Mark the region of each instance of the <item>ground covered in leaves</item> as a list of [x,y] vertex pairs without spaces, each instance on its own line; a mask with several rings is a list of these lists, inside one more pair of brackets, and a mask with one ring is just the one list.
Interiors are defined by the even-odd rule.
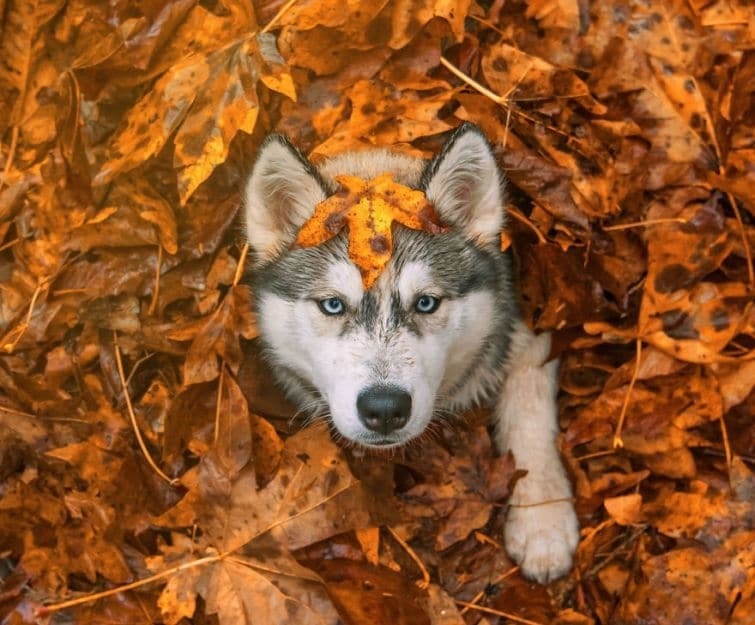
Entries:
[[[298,1],[187,0],[0,0],[0,623],[433,624],[751,624],[755,618],[755,358],[752,249],[755,245],[755,20],[746,0],[528,0]],[[553,331],[561,368],[561,446],[574,480],[582,537],[573,573],[545,588],[522,579],[501,547],[501,515],[516,470],[512,459],[493,454],[481,413],[466,415],[457,426],[390,458],[339,449],[321,427],[301,432],[256,356],[254,316],[242,278],[245,253],[238,226],[239,188],[265,133],[277,128],[317,159],[347,148],[387,145],[428,156],[462,119],[478,123],[497,145],[499,162],[509,178],[509,228],[502,243],[514,247],[528,324]]]

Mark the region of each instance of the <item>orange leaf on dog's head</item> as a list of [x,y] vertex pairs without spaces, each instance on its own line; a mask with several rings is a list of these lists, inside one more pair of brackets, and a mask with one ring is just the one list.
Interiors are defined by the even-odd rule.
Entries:
[[369,181],[347,175],[337,176],[336,180],[341,187],[340,191],[316,205],[313,216],[301,227],[295,242],[295,246],[306,247],[318,245],[334,237],[347,225],[349,230],[349,256],[359,269],[365,289],[369,289],[390,260],[393,248],[391,227],[394,222],[415,230],[422,230],[432,233],[439,233],[448,230],[441,223],[434,209],[423,193],[395,182],[388,172]]

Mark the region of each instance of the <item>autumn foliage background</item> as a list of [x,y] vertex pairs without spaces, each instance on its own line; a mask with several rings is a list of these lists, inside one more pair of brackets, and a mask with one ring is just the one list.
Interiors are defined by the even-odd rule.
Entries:
[[[755,16],[745,0],[494,0],[302,0],[287,3],[234,0],[0,0],[0,623],[428,624],[560,623],[751,624],[755,616],[755,358],[752,249],[755,245]],[[336,447],[323,426],[303,431],[256,356],[254,318],[243,274],[245,251],[239,225],[239,189],[266,132],[280,130],[315,159],[346,149],[384,145],[428,157],[461,120],[472,120],[487,132],[510,182],[507,245],[513,245],[528,324],[555,331],[554,354],[561,356],[561,448],[574,480],[582,537],[573,573],[546,588],[521,579],[501,547],[501,514],[515,469],[513,459],[492,453],[481,413],[470,414],[428,440],[389,458]],[[93,594],[157,575],[156,581],[97,599]]]

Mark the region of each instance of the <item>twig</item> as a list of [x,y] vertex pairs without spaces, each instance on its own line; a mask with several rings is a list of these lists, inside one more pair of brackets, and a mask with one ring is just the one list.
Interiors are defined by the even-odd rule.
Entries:
[[491,608],[486,607],[458,600],[454,600],[456,604],[462,606],[489,614],[503,617],[512,621],[526,625],[543,625],[542,623],[519,617],[515,615]]
[[509,207],[507,212],[512,216],[529,227],[536,235],[540,243],[544,244],[547,243],[547,239],[540,231],[530,219],[518,210],[512,207]]
[[21,241],[22,239],[17,237],[17,238],[11,240],[0,246],[0,252],[4,251],[9,248],[12,247]]
[[[720,458],[721,457],[726,457],[726,453],[710,448],[700,448],[697,452],[703,455],[708,455]],[[755,465],[755,456],[738,454],[738,457],[745,462],[751,464]]]
[[555,133],[563,136],[567,138],[571,141],[575,138],[568,133],[560,129],[532,117],[508,104],[509,98],[496,94],[473,79],[469,76],[465,74],[441,55],[440,60],[441,64],[445,67],[461,80],[488,98],[526,120],[532,123],[543,127]]
[[640,338],[636,338],[636,354],[635,365],[631,379],[624,400],[612,444],[613,448],[624,448],[624,443],[621,436],[627,411],[630,401],[634,386],[638,378],[641,361],[642,342]]
[[553,503],[570,502],[574,501],[574,497],[565,497],[561,498],[557,498],[540,501],[526,504],[508,504],[508,507],[513,508],[529,508],[536,507],[553,504]]
[[608,450],[604,450],[591,453],[580,456],[575,456],[574,460],[578,462],[591,459],[596,458],[612,455],[617,453],[615,449]]
[[227,556],[229,552],[202,558],[181,564],[143,579],[121,586],[97,593],[92,594],[59,603],[43,606],[37,610],[37,616],[42,616],[65,609],[92,602],[110,596],[147,585],[181,571],[221,560]]
[[727,196],[731,205],[740,229],[742,241],[745,253],[748,271],[748,274],[751,288],[755,290],[755,270],[753,266],[753,260],[752,253],[744,224],[737,204],[732,194],[727,192]]
[[151,300],[147,313],[150,316],[152,316],[157,306],[160,287],[160,283],[161,269],[163,257],[163,250],[162,245],[158,242],[158,251],[155,274],[155,283]]
[[0,410],[8,413],[27,418],[37,419],[39,417],[33,414],[20,411],[4,406],[0,405]]
[[584,577],[588,578],[592,577],[606,566],[617,558],[622,550],[628,546],[647,530],[648,525],[642,525],[631,532],[629,536],[622,540],[610,553],[606,554],[603,560],[593,565],[584,575]]
[[726,462],[727,470],[729,474],[729,480],[731,484],[732,455],[726,424],[724,418],[723,413],[719,418],[723,441],[725,458]]
[[499,105],[508,106],[506,97],[497,94],[485,87],[463,72],[447,60],[445,57],[441,56],[440,59],[441,64],[445,67],[461,80],[476,90],[480,93]]
[[145,444],[137,423],[136,418],[128,391],[126,379],[124,372],[118,339],[117,332],[113,329],[113,337],[116,360],[117,367],[128,412],[132,427],[141,450],[147,462],[158,475],[172,486],[178,485],[179,481],[177,478],[171,478],[164,473],[157,465],[152,458]]
[[[43,282],[38,284],[31,298],[27,313],[25,319],[17,326],[5,335],[3,342],[2,349],[8,353],[12,353],[18,343],[24,335],[30,324],[35,304],[40,293],[45,287],[45,283]],[[16,335],[11,339],[10,337],[14,334]]]
[[249,244],[250,243],[246,242],[243,247],[240,254],[236,270],[232,284],[232,286],[238,285],[243,275],[245,264],[249,249]]
[[605,231],[613,231],[622,230],[640,227],[645,227],[667,223],[680,223],[684,224],[689,222],[683,218],[659,218],[643,221],[605,226],[601,229]]
[[[508,101],[510,101],[512,95],[516,90],[529,72],[532,67],[532,63],[530,63],[519,78],[503,96]],[[513,107],[506,105],[505,107],[507,112],[506,117],[506,122],[504,128],[504,135],[502,144],[504,149],[507,147],[508,134],[509,132]]]
[[15,158],[19,134],[19,125],[14,125],[12,130],[11,141],[2,177],[0,180],[0,191],[4,187],[10,174],[11,167]]
[[397,533],[397,532],[390,527],[386,526],[387,529],[392,536],[407,553],[419,568],[422,574],[423,579],[421,581],[417,581],[417,586],[424,590],[430,585],[430,575],[417,554],[410,547]]
[[216,445],[219,438],[221,406],[224,383],[225,369],[225,364],[221,359],[221,365],[218,384],[217,399],[216,403],[215,420],[214,437],[213,441]]
[[131,381],[137,370],[140,365],[147,360],[155,355],[155,351],[142,357],[136,361],[132,367],[130,372],[126,380],[127,387],[131,382]]
[[86,294],[89,290],[85,288],[72,288],[70,289],[56,289],[51,292],[52,297],[57,297],[74,294]]
[[507,143],[510,126],[511,121],[512,107],[508,106],[510,107],[506,107],[506,120],[504,128],[504,135],[502,145],[504,149],[507,147]]
[[[482,590],[473,598],[469,605],[465,606],[460,612],[461,616],[478,604],[479,602],[486,594],[485,590]],[[515,566],[503,573],[490,584],[497,585],[520,570],[518,566]]]
[[488,28],[489,28],[497,33],[502,36],[505,36],[505,32],[494,25],[491,21],[483,19],[475,15],[469,14],[468,17],[477,22]]

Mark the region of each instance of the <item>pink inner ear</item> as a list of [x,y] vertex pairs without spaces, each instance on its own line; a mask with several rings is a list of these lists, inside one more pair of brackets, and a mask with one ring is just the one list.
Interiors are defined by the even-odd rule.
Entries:
[[260,151],[245,189],[244,196],[247,238],[258,256],[269,258],[284,249],[293,239],[295,231],[310,215],[315,205],[325,197],[325,193],[312,165],[291,145],[281,137],[274,136],[267,140]]
[[464,229],[466,235],[473,239],[492,242],[498,235],[503,223],[503,206],[502,175],[498,167],[491,147],[482,133],[475,126],[463,125],[448,141],[437,158],[429,167],[432,173],[426,185],[428,198],[435,206],[443,219]]

